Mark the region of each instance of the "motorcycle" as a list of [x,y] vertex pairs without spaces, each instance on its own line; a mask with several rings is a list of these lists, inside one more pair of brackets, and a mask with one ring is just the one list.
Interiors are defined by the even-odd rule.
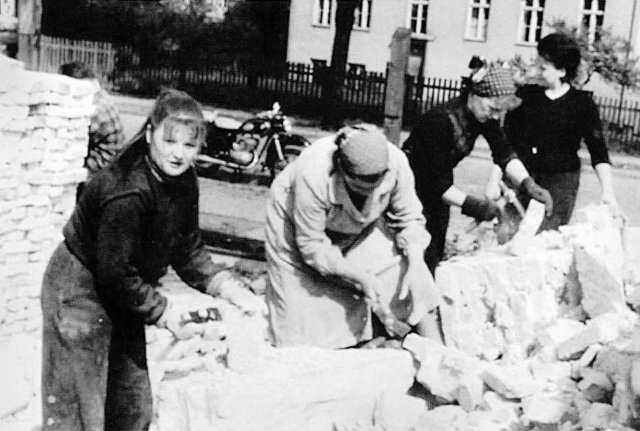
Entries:
[[197,160],[197,169],[200,176],[211,178],[215,178],[221,167],[236,173],[260,174],[267,169],[272,179],[288,164],[297,158],[303,149],[309,146],[310,142],[300,135],[291,133],[292,127],[290,120],[282,113],[280,104],[275,101],[271,110],[260,112],[256,116],[241,123],[229,118],[221,118],[217,116],[217,112],[205,111],[205,120],[207,124],[207,137],[206,142]]

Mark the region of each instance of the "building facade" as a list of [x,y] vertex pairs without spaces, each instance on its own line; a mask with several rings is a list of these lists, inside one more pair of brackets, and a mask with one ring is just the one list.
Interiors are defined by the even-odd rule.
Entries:
[[[557,19],[562,19],[570,25],[579,25],[593,38],[597,27],[609,28],[616,34],[631,40],[635,55],[640,54],[640,4],[640,0],[359,0],[349,51],[348,62],[355,66],[378,72],[384,71],[389,57],[389,46],[393,32],[400,26],[412,29],[411,54],[408,71],[414,75],[454,79],[466,74],[468,61],[474,55],[482,55],[494,60],[499,59],[508,60],[519,54],[525,59],[535,57],[537,41],[551,30],[548,24]],[[330,61],[334,36],[336,0],[292,0],[291,6],[287,60],[294,62]]]

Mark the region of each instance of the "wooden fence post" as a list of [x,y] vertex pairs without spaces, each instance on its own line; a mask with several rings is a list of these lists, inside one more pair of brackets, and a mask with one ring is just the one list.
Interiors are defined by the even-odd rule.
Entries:
[[399,145],[400,133],[402,124],[403,110],[406,88],[405,78],[409,56],[411,31],[406,28],[398,27],[394,33],[390,47],[391,52],[385,94],[384,127],[384,131],[388,140],[396,145]]
[[42,0],[18,0],[18,46],[17,59],[25,64],[27,68],[36,69],[37,67],[39,49],[37,40],[40,34],[41,24]]

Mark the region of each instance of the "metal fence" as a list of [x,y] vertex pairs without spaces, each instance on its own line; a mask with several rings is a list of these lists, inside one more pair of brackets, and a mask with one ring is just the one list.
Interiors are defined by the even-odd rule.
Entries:
[[[323,85],[330,77],[330,69],[321,64],[282,63],[271,65],[260,65],[261,72],[256,72],[256,68],[240,67],[236,64],[211,65],[195,68],[184,68],[180,62],[169,64],[142,65],[139,56],[129,47],[115,47],[108,43],[71,40],[41,36],[39,53],[36,57],[36,64],[26,66],[42,71],[55,72],[61,64],[71,61],[83,61],[93,68],[108,89],[126,94],[154,97],[163,86],[175,87],[192,93],[201,101],[234,108],[265,109],[278,100],[288,112],[310,116],[322,116],[327,109],[323,98]],[[340,116],[381,123],[384,117],[384,109],[387,74],[354,69],[346,73],[340,92]],[[594,100],[599,108],[605,135],[612,149],[640,154],[640,102],[606,98],[594,96]],[[404,126],[411,127],[422,114],[434,106],[458,95],[461,89],[460,80],[429,78],[416,78],[407,76],[404,111]]]

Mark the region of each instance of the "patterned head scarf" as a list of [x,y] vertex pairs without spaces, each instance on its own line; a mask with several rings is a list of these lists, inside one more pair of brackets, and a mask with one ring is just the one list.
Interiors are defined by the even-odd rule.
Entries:
[[497,106],[503,109],[510,110],[514,109],[520,105],[521,101],[515,94],[516,90],[515,82],[511,72],[508,68],[483,65],[479,67],[477,63],[474,69],[478,69],[470,76],[470,92],[480,97],[494,98]]

